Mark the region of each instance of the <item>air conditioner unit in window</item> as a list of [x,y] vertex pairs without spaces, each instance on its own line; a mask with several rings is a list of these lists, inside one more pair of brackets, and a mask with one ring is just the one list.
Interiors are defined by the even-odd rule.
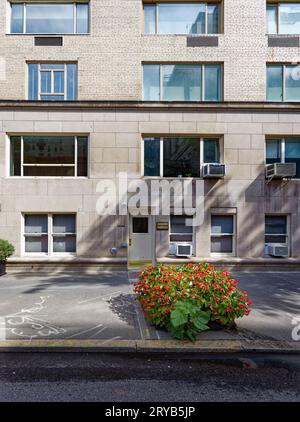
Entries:
[[289,250],[288,246],[281,244],[269,244],[267,248],[268,254],[274,257],[288,257],[289,255]]
[[179,243],[181,244],[176,244],[176,256],[179,257],[187,257],[192,255],[192,245],[187,243]]
[[221,178],[225,176],[226,174],[226,165],[224,164],[213,163],[203,164],[203,178]]
[[278,178],[276,179],[291,178],[295,176],[296,176],[296,163],[275,163],[271,164],[267,164],[266,167],[266,178],[269,179]]

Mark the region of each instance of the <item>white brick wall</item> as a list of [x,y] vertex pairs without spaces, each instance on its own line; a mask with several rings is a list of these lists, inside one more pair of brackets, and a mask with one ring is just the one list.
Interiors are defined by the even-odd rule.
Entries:
[[0,82],[0,99],[26,99],[26,60],[63,60],[78,60],[79,72],[79,100],[142,100],[142,72],[141,65],[143,61],[189,62],[214,61],[224,62],[224,100],[229,101],[265,101],[265,91],[266,62],[290,61],[295,58],[300,60],[299,48],[267,48],[265,0],[224,0],[224,34],[219,36],[219,47],[208,47],[186,48],[186,36],[150,35],[143,35],[143,13],[141,0],[91,0],[91,35],[73,35],[64,36],[64,47],[34,47],[32,35],[6,35],[6,0],[0,0],[0,55],[6,60],[6,80]]

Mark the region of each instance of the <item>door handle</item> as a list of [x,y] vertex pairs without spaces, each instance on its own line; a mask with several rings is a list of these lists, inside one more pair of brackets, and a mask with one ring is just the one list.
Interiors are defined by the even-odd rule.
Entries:
[[130,237],[129,242],[129,246],[133,245],[132,244],[132,239]]

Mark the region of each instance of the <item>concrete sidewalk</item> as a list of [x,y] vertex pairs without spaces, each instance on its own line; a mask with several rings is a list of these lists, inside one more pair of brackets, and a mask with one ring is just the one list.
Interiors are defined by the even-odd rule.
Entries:
[[253,303],[253,310],[250,315],[238,321],[238,330],[207,331],[199,334],[197,343],[176,341],[171,338],[168,332],[149,325],[145,320],[139,303],[133,299],[132,286],[135,279],[134,272],[114,271],[94,274],[67,273],[55,275],[31,273],[25,274],[19,273],[9,274],[0,278],[0,351],[28,350],[101,351],[130,352],[139,353],[172,352],[202,353],[209,352],[247,352],[251,351],[270,352],[300,352],[300,341],[292,341],[291,332],[293,328],[292,319],[299,317],[300,273],[243,273],[235,274],[242,289],[247,290]]

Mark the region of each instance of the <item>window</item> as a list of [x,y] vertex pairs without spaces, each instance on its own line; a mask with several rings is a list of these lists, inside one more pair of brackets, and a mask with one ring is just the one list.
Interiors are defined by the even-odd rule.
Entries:
[[196,3],[192,2],[172,3],[158,3],[154,4],[144,4],[144,18],[145,26],[144,30],[146,34],[216,34],[220,32],[219,15],[219,3]]
[[56,3],[52,2],[46,3],[27,2],[23,3],[17,3],[11,2],[11,33],[16,34],[86,34],[89,30],[89,7],[88,3]]
[[162,138],[144,138],[144,176],[177,177],[200,177],[201,164],[208,163],[220,163],[220,148],[219,146],[220,140],[217,138],[161,137]]
[[181,64],[171,65],[147,64],[143,66],[143,96],[145,101],[221,101],[221,64]]
[[49,64],[42,63],[40,64],[32,63],[28,65],[28,100],[55,101],[62,101],[67,100],[71,101],[77,99],[77,64],[73,63],[64,64],[60,63],[47,63]]
[[192,219],[191,217],[187,217],[183,215],[170,215],[170,224],[169,239],[170,243],[169,252],[170,255],[176,255],[176,244],[180,243],[185,244],[187,243],[193,245],[193,232]]
[[66,177],[87,176],[87,156],[88,140],[87,136],[10,136],[10,176],[48,177],[57,176]]
[[297,65],[267,65],[267,101],[283,101],[287,102],[300,101],[300,67]]
[[149,232],[149,221],[148,217],[133,217],[132,220],[132,233],[137,234],[148,234]]
[[266,139],[266,164],[271,164],[279,162],[286,163],[296,163],[296,174],[295,178],[300,178],[300,138],[296,138],[290,137],[292,138],[272,139]]
[[25,253],[36,254],[43,254],[50,255],[60,253],[66,253],[68,254],[76,252],[76,216],[73,214],[26,214],[24,217],[24,249]]
[[216,254],[234,254],[235,246],[235,220],[233,215],[220,215],[216,214],[211,216],[211,253]]
[[265,244],[281,244],[288,245],[288,239],[287,220],[287,216],[265,215]]
[[271,3],[267,4],[267,34],[300,34],[300,2],[292,2],[290,3],[279,3],[273,4]]

